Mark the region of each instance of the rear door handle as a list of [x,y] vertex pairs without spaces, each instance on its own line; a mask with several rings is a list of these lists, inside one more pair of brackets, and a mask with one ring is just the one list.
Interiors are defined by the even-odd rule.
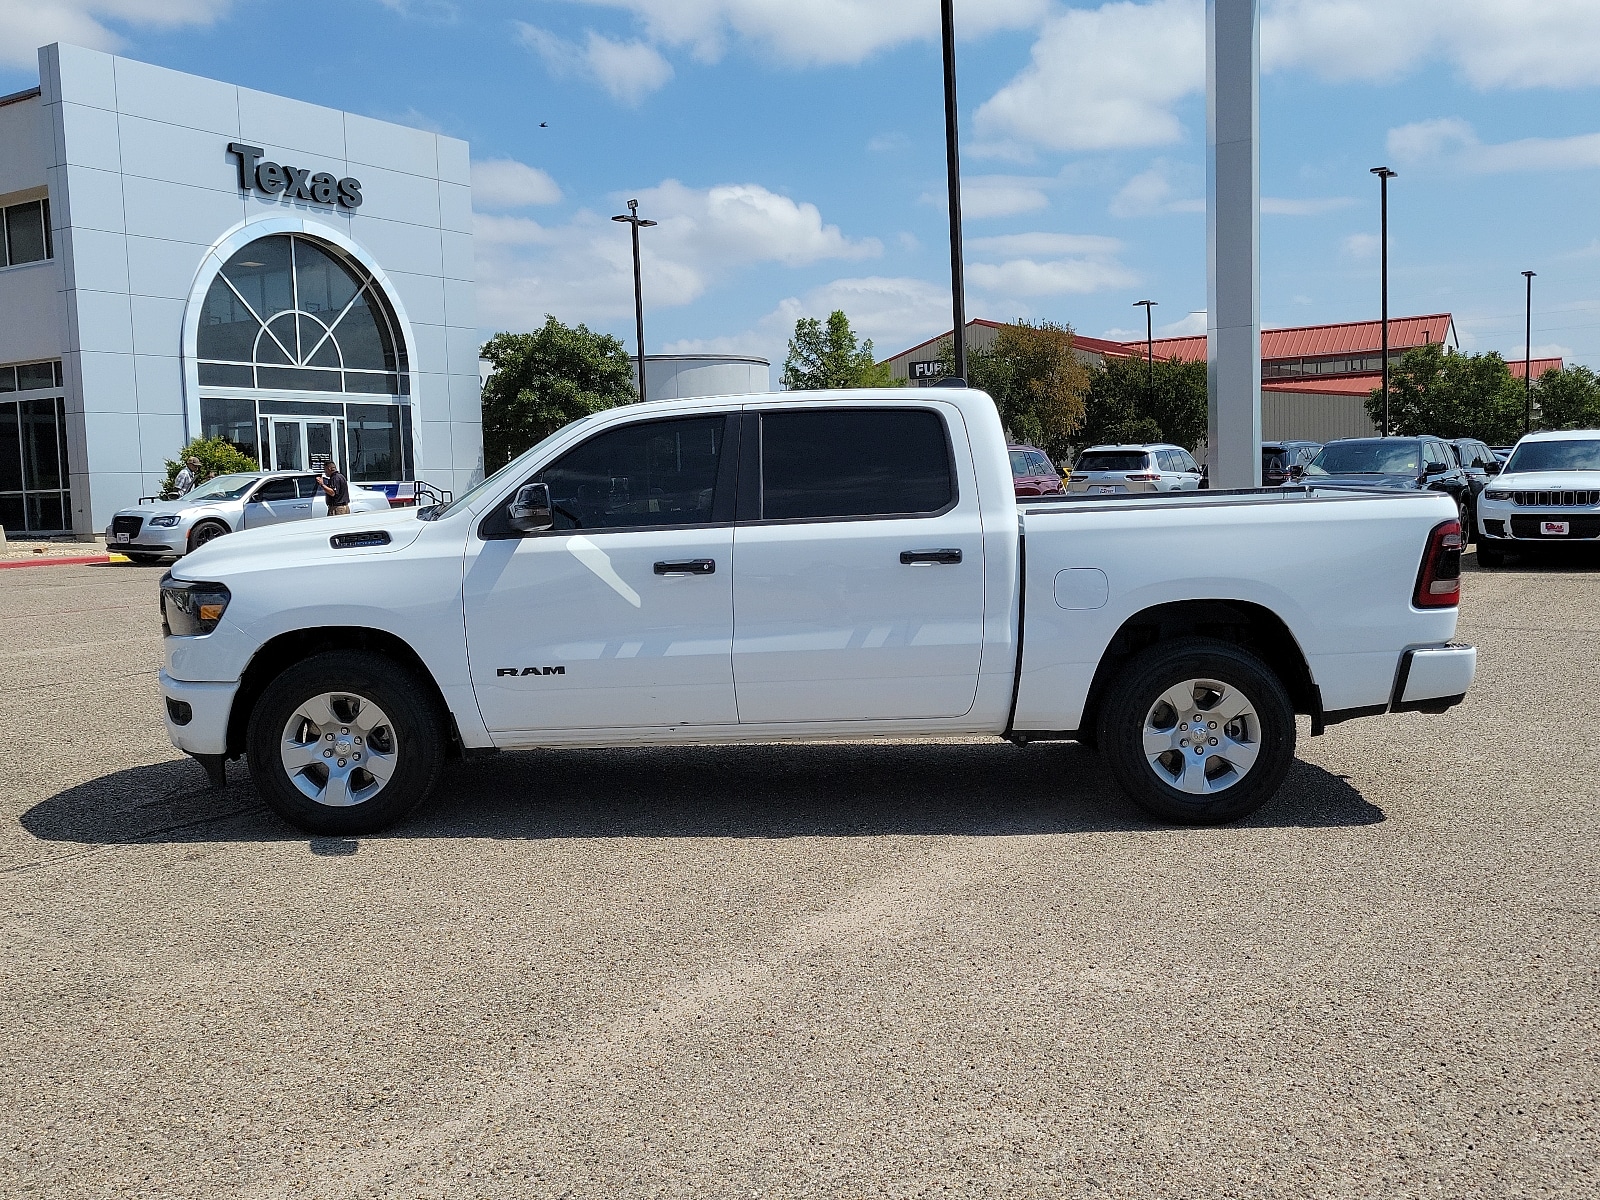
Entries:
[[716,565],[714,559],[697,559],[678,561],[659,561],[654,563],[654,574],[663,576],[682,575],[709,575],[715,572]]
[[900,552],[900,562],[904,565],[926,565],[941,564],[948,565],[957,564],[962,561],[962,550],[954,548],[940,548],[942,549],[910,550]]

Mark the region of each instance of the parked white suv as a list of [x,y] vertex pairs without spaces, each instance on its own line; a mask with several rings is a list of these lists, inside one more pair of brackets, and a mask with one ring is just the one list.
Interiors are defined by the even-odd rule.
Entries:
[[1520,440],[1501,472],[1489,481],[1477,499],[1476,514],[1479,535],[1478,564],[1484,567],[1500,567],[1508,553],[1517,553],[1535,545],[1565,545],[1600,538],[1600,430],[1572,430],[1531,433]]
[[1073,493],[1110,494],[1124,493],[1199,490],[1203,477],[1200,467],[1188,451],[1173,444],[1144,444],[1140,445],[1107,445],[1091,447],[1080,454],[1071,471],[1067,491]]

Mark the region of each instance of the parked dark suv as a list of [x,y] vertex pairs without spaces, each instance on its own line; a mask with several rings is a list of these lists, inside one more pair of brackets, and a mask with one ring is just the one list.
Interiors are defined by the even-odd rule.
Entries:
[[1452,449],[1444,440],[1433,436],[1341,439],[1327,443],[1306,468],[1302,480],[1307,485],[1333,484],[1399,490],[1439,490],[1452,496],[1458,506],[1465,531],[1469,514],[1470,486],[1467,475],[1458,464]]
[[1299,473],[1313,460],[1324,444],[1312,441],[1293,440],[1262,443],[1262,484],[1269,487],[1280,486],[1297,478]]
[[1469,540],[1477,541],[1477,507],[1478,497],[1491,480],[1500,473],[1503,463],[1495,452],[1482,441],[1462,438],[1450,440],[1449,444],[1455,453],[1457,460],[1468,479],[1470,490],[1468,505],[1470,524]]
[[1061,474],[1043,452],[1033,447],[1022,445],[1009,445],[1008,449],[1014,482],[1015,494],[1019,497],[1058,494],[1064,491]]

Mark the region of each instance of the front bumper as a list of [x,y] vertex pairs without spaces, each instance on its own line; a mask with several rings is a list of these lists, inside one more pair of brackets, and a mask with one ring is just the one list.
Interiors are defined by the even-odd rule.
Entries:
[[171,527],[152,527],[146,522],[129,541],[118,541],[112,527],[108,526],[105,532],[107,549],[112,552],[180,556],[188,552],[187,539],[188,531],[182,523]]
[[163,697],[164,719],[170,740],[179,749],[191,754],[219,755],[226,753],[228,724],[235,695],[240,685],[236,682],[189,682],[175,679],[164,669],[159,672],[159,686]]
[[1419,711],[1440,712],[1461,703],[1475,675],[1476,648],[1470,645],[1454,643],[1443,646],[1414,648],[1403,653],[1398,669],[1390,708],[1391,712]]
[[[1600,509],[1593,506],[1573,507],[1530,507],[1499,501],[1489,501],[1480,496],[1477,513],[1478,533],[1485,539],[1507,542],[1554,544],[1600,540]],[[1566,532],[1557,531],[1564,525]]]

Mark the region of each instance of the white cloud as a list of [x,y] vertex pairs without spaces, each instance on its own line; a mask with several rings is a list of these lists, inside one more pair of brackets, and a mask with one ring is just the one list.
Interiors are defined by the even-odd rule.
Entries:
[[210,24],[227,11],[231,0],[0,0],[0,64],[28,68],[37,67],[37,47],[60,41],[112,52],[121,49],[125,41],[113,26],[123,25],[165,28]]
[[1354,206],[1358,201],[1351,197],[1306,198],[1261,197],[1261,213],[1268,215],[1303,216],[1316,216]]
[[[1390,81],[1440,61],[1477,88],[1585,87],[1600,84],[1600,2],[1582,0],[1265,0],[1261,31],[1262,72],[1303,71],[1331,80]],[[1067,9],[1045,20],[1028,64],[978,109],[976,125],[981,144],[1011,147],[1021,144],[1060,150],[1087,150],[1162,145],[1180,140],[1183,133],[1177,105],[1205,89],[1205,54],[1203,0],[1113,0],[1096,8]],[[1527,148],[1537,158],[1543,148]]]
[[601,85],[615,100],[634,107],[647,95],[668,83],[675,76],[672,66],[655,48],[641,41],[617,42],[590,29],[583,44],[567,41],[539,27],[518,20],[519,39],[540,56],[554,77],[561,78],[586,78]]
[[546,172],[511,159],[474,160],[471,165],[471,179],[474,209],[494,211],[557,203],[563,197],[560,188]]
[[[1206,334],[1207,313],[1202,310],[1189,313],[1179,320],[1162,325],[1155,325],[1152,332],[1155,338],[1186,337]],[[1104,331],[1100,336],[1108,340],[1130,343],[1144,343],[1147,334],[1143,327],[1135,328],[1114,328]]]
[[1057,150],[1090,150],[1177,142],[1183,132],[1171,106],[1205,84],[1203,11],[1197,0],[1159,0],[1145,5],[1119,0],[1096,9],[1069,9],[1045,22],[1028,66],[979,108],[975,121],[979,134],[999,139],[1018,139]]
[[1377,257],[1381,246],[1380,236],[1373,234],[1360,233],[1347,236],[1343,241],[1341,248],[1346,256],[1360,260],[1369,260]]
[[[1055,184],[1055,180],[1003,175],[977,175],[963,177],[961,182],[962,214],[964,219],[979,219],[1011,216],[1048,207],[1049,200],[1044,189]],[[943,209],[947,207],[947,189],[925,191],[919,198],[919,202]]]
[[1098,236],[1038,232],[976,239],[967,244],[975,256],[991,256],[1000,261],[969,263],[965,273],[970,286],[989,294],[996,303],[1052,295],[1089,293],[1109,287],[1129,286],[1138,278],[1116,259],[1122,244],[1117,239]]
[[[725,53],[729,40],[740,39],[758,44],[790,63],[802,65],[857,64],[879,51],[911,41],[935,38],[939,27],[939,6],[929,0],[580,0],[593,6],[625,10],[640,19],[652,41],[691,48],[702,61],[715,61]],[[1029,27],[1046,12],[1048,0],[957,0],[954,19],[962,37],[974,37],[999,29]]]
[[1176,195],[1177,190],[1169,177],[1173,169],[1172,165],[1159,160],[1148,169],[1130,178],[1114,196],[1109,207],[1111,215],[1124,218],[1139,217],[1167,213],[1205,212],[1205,202],[1203,198]]
[[909,138],[903,133],[895,131],[877,135],[869,139],[866,145],[867,150],[872,153],[882,153],[897,152],[908,148],[910,144]]
[[[672,180],[638,193],[641,214],[660,223],[642,234],[642,272],[647,309],[687,305],[735,271],[760,263],[802,266],[825,260],[858,260],[882,253],[876,239],[848,239],[836,225],[824,224],[817,208],[750,183],[694,190]],[[632,245],[624,227],[586,209],[561,226],[545,226],[530,218],[479,213],[474,218],[478,309],[485,328],[533,328],[549,312],[568,322],[606,320],[632,314]]]
[[1414,123],[1390,130],[1387,141],[1389,153],[1399,164],[1447,168],[1474,174],[1581,169],[1600,167],[1600,132],[1563,138],[1531,138],[1496,144],[1482,144],[1471,124],[1458,118],[1443,118]]

